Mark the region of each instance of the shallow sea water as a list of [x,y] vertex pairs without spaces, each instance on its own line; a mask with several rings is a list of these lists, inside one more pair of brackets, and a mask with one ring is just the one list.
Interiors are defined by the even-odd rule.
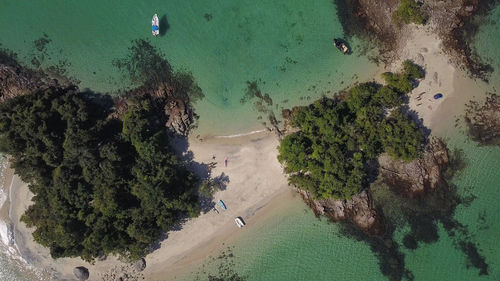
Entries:
[[[274,103],[268,107],[279,117],[282,108],[306,103],[324,94],[336,92],[359,78],[363,80],[373,75],[376,67],[364,56],[360,56],[360,42],[355,40],[351,42],[355,55],[343,56],[332,44],[332,37],[343,37],[342,28],[336,14],[336,9],[331,0],[324,0],[309,2],[297,0],[261,1],[207,1],[203,0],[183,1],[179,0],[171,1],[58,1],[49,2],[4,1],[0,10],[0,42],[4,47],[15,51],[26,64],[30,65],[34,56],[46,67],[51,65],[62,66],[68,76],[79,78],[81,88],[89,88],[98,92],[112,92],[131,85],[113,65],[113,60],[125,57],[133,39],[145,39],[162,52],[176,70],[190,70],[206,97],[196,105],[196,112],[200,117],[198,134],[230,135],[264,128],[260,123],[267,120],[267,114],[258,113],[252,101],[244,104],[240,102],[247,88],[247,81],[257,81],[262,94],[268,93]],[[158,13],[162,32],[158,38],[152,38],[150,20],[153,14]],[[26,15],[20,23],[15,17],[21,13]]]
[[[299,0],[255,1],[133,1],[110,2],[106,1],[3,1],[0,7],[0,42],[3,47],[17,52],[24,63],[30,65],[34,56],[42,61],[42,66],[59,65],[69,74],[81,80],[80,86],[99,92],[113,92],[131,85],[112,64],[114,59],[123,58],[134,39],[146,39],[163,52],[175,69],[191,71],[206,97],[196,105],[196,111],[200,116],[199,133],[230,135],[261,128],[259,114],[251,102],[240,104],[248,81],[259,81],[259,88],[273,99],[272,110],[278,115],[282,108],[307,103],[324,94],[342,89],[355,80],[363,81],[374,73],[375,67],[363,56],[344,56],[331,46],[331,37],[342,36],[342,29],[336,15],[335,7],[330,0],[321,0],[308,3]],[[261,222],[239,240],[233,248],[236,263],[234,269],[249,280],[387,280],[379,271],[378,261],[366,244],[339,235],[339,226],[319,219],[298,199],[297,204],[289,206],[276,215]],[[497,238],[500,234],[500,148],[477,147],[455,128],[440,134],[449,138],[449,145],[463,150],[468,164],[466,169],[453,180],[462,194],[477,196],[469,206],[458,206],[454,218],[467,226],[472,237],[489,266],[489,275],[479,277],[477,269],[468,267],[464,255],[453,246],[453,242],[440,227],[438,243],[424,244],[414,251],[404,250],[407,266],[413,273],[416,280],[500,280],[500,255]],[[496,22],[500,20],[499,7],[480,30],[476,40],[478,54],[491,62],[496,71],[492,77],[500,77],[500,55],[497,50],[499,35]],[[151,38],[149,21],[155,11],[162,18],[166,16],[169,28],[160,38]],[[0,254],[0,280],[22,280],[15,267],[9,265],[7,257]],[[38,45],[41,51],[37,50],[33,41],[44,38],[50,43]],[[353,41],[355,54],[360,43]],[[401,233],[396,233],[396,238],[401,240]],[[19,21],[19,14],[26,15]]]

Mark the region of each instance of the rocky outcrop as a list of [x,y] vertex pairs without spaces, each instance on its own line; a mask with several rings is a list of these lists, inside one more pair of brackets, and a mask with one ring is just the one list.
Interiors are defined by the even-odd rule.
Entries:
[[335,221],[346,221],[352,223],[367,233],[374,235],[378,235],[382,233],[382,229],[381,218],[373,205],[373,201],[368,190],[364,190],[359,194],[354,196],[349,200],[341,200],[325,199],[315,200],[309,192],[301,190],[297,190],[304,200],[312,209],[316,215],[323,215]]
[[465,119],[469,136],[474,140],[484,145],[500,145],[500,96],[493,94],[491,96],[487,97],[485,102],[482,106],[477,101],[472,101],[468,104],[466,112]]
[[444,171],[448,168],[449,160],[447,149],[445,144],[437,138],[432,138],[420,157],[410,162],[405,162],[394,158],[386,154],[379,156],[379,170],[382,180],[393,190],[405,197],[414,198],[435,190],[440,186],[446,183],[444,179]]
[[75,267],[73,270],[74,275],[78,278],[77,279],[81,281],[86,280],[89,278],[89,272],[87,268],[81,266],[79,267]]
[[36,77],[32,74],[24,70],[20,67],[11,66],[2,64],[0,64],[0,103],[8,99],[18,96],[23,95],[35,89],[42,87],[42,82]]
[[[490,66],[481,62],[474,54],[467,42],[476,33],[478,23],[473,20],[473,16],[486,14],[494,5],[494,0],[458,0],[454,1],[423,1],[421,8],[429,17],[426,25],[439,35],[442,40],[445,51],[450,54],[455,64],[467,69],[475,76],[486,80],[487,73],[492,70]],[[412,33],[407,30],[408,26],[395,24],[392,19],[392,15],[399,5],[400,0],[388,0],[384,1],[370,0],[335,0],[345,15],[340,15],[343,26],[347,34],[364,36],[372,36],[377,41],[382,53],[381,60],[387,63],[399,56],[398,47]]]
[[164,112],[168,119],[165,125],[171,130],[176,133],[182,135],[186,136],[189,131],[192,119],[191,116],[190,111],[183,100],[179,99],[170,99],[166,104],[164,108]]
[[[159,120],[165,121],[165,126],[173,133],[183,136],[187,136],[192,125],[194,113],[189,103],[189,99],[186,97],[179,97],[175,92],[175,88],[164,83],[161,83],[153,90],[146,86],[138,88],[128,93],[127,96],[129,97],[145,95],[151,95],[156,103],[156,106],[164,113],[163,116],[158,116]],[[114,100],[115,107],[113,112],[110,117],[115,118],[119,118],[127,111],[129,103],[127,98],[118,98]]]

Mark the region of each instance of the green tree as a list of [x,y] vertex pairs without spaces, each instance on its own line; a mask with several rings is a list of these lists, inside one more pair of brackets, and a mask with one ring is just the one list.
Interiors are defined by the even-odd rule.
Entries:
[[[362,190],[368,184],[368,162],[376,159],[385,150],[391,155],[408,161],[418,157],[423,141],[423,135],[414,123],[401,113],[402,96],[413,89],[412,80],[424,74],[410,62],[405,62],[402,73],[385,73],[384,77],[388,84],[384,86],[373,83],[365,83],[354,86],[342,99],[321,99],[308,106],[298,107],[289,112],[290,124],[299,130],[283,138],[280,142],[278,159],[284,166],[285,172],[289,174],[289,183],[299,188],[308,191],[316,198],[348,199]],[[386,116],[388,111],[392,111],[391,116]]]
[[196,177],[186,169],[170,147],[161,112],[156,107],[152,98],[147,95],[132,100],[122,120],[110,118],[106,109],[70,89],[50,89],[15,98],[0,105],[0,124],[1,152],[11,155],[12,166],[34,194],[33,203],[21,218],[30,227],[36,228],[33,234],[35,241],[49,248],[53,258],[79,256],[89,261],[103,254],[115,253],[132,259],[141,257],[148,253],[153,243],[159,238],[162,231],[167,231],[185,216],[196,216],[199,212],[196,188]]

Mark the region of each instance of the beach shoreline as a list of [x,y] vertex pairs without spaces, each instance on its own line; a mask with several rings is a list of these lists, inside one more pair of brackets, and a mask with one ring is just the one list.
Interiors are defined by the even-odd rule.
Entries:
[[[281,166],[276,158],[278,141],[273,132],[263,131],[241,136],[226,138],[209,137],[201,141],[194,138],[189,138],[189,150],[193,152],[194,160],[198,162],[213,162],[212,156],[216,156],[217,165],[211,171],[213,176],[223,175],[229,179],[227,187],[215,194],[214,202],[223,199],[228,208],[227,212],[220,209],[220,214],[210,211],[184,223],[181,231],[170,231],[167,239],[160,242],[160,247],[145,257],[147,268],[142,272],[129,272],[130,276],[135,274],[148,280],[164,280],[166,276],[181,274],[192,267],[200,264],[208,257],[215,254],[227,244],[235,240],[241,230],[234,224],[234,217],[241,216],[247,223],[247,229],[256,218],[264,215],[271,201],[282,202],[281,194],[293,191],[288,187],[286,178],[281,171]],[[31,194],[26,184],[14,175],[10,190],[11,209],[9,218],[13,223],[14,239],[21,256],[26,259],[27,263],[43,270],[59,279],[73,279],[73,267],[86,266],[91,273],[89,280],[105,280],[109,276],[123,269],[127,264],[114,257],[109,257],[104,261],[98,261],[94,264],[87,263],[78,258],[65,258],[54,260],[50,257],[49,250],[37,244],[31,236],[33,229],[29,229],[19,219],[31,202]],[[224,168],[223,160],[227,156],[229,165]]]

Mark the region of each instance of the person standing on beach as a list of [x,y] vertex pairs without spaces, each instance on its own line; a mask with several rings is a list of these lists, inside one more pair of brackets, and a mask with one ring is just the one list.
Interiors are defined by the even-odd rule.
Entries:
[[227,167],[228,159],[226,156],[224,159],[224,163],[225,167]]

